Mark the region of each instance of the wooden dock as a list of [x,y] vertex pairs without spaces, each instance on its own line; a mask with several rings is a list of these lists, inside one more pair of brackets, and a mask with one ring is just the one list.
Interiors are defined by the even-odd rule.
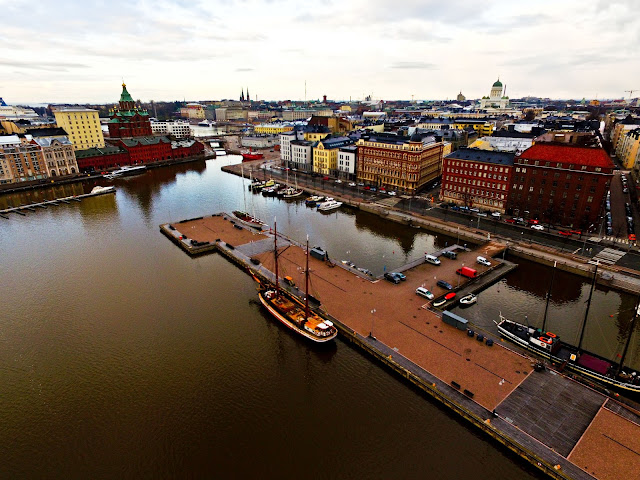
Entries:
[[[479,338],[445,324],[435,312],[422,308],[423,300],[415,295],[414,290],[437,272],[438,278],[451,280],[461,261],[470,266],[478,254],[491,257],[497,247],[487,243],[480,250],[460,252],[457,261],[443,261],[440,267],[422,263],[404,271],[408,280],[397,285],[356,276],[349,268],[335,268],[335,264],[309,258],[312,283],[310,294],[323,300],[320,310],[334,321],[343,340],[361,349],[490,436],[551,477],[558,479],[596,479],[631,478],[640,470],[640,413],[558,373],[547,370],[534,372],[532,358],[515,351],[498,340],[491,346]],[[265,282],[274,282],[273,235],[270,231],[259,232],[231,223],[229,216],[219,214],[160,226],[161,232],[191,255],[216,250],[258,280]],[[305,257],[304,248],[289,238],[279,255],[282,275],[290,275],[296,284],[303,285]]]
[[68,204],[72,202],[79,202],[83,199],[102,195],[115,194],[115,190],[108,192],[91,193],[65,197],[36,203],[7,208],[7,209],[0,210],[0,218],[9,219],[7,214],[12,213],[22,216],[26,216],[25,211],[36,212],[36,208],[41,208],[45,209],[51,206],[57,206],[61,203]]

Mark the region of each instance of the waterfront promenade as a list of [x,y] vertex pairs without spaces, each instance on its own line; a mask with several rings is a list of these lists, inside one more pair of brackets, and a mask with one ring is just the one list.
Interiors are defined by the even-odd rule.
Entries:
[[[312,259],[310,263],[311,283],[310,294],[321,300],[323,311],[335,319],[344,339],[360,347],[534,465],[555,478],[598,479],[631,478],[640,468],[640,451],[633,439],[640,438],[640,414],[568,378],[550,371],[534,372],[532,358],[515,351],[496,340],[493,346],[444,323],[426,301],[413,293],[416,287],[425,285],[437,294],[443,293],[434,284],[437,279],[445,279],[456,286],[458,279],[454,272],[458,262],[443,263],[439,268],[423,263],[404,271],[408,280],[397,285],[381,280],[370,281],[349,271],[341,265]],[[257,278],[272,282],[274,269],[271,233],[236,227],[222,214],[161,226],[163,233],[188,251],[192,240],[213,245],[221,253]],[[291,242],[280,254],[280,274],[291,276],[297,285],[304,285],[305,254],[302,248]],[[498,246],[488,243],[475,250],[459,252],[458,260],[472,266],[477,255],[491,256],[500,251]],[[460,278],[460,288],[468,281]]]

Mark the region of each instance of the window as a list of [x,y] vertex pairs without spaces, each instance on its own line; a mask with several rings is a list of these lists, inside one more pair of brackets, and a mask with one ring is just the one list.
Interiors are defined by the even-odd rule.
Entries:
[[587,199],[587,203],[592,203],[593,200],[593,196],[588,196]]

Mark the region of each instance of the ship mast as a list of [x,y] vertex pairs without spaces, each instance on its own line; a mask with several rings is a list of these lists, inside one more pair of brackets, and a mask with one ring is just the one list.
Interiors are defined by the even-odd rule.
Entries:
[[546,333],[546,326],[547,314],[550,301],[552,288],[555,274],[555,271],[557,263],[558,262],[554,261],[554,267],[553,265],[552,275],[549,287],[547,294],[547,298],[544,315],[543,320],[542,331]]
[[582,345],[583,340],[586,327],[587,319],[590,307],[591,299],[592,301],[592,296],[596,281],[599,262],[597,262],[595,266],[594,274],[592,283],[588,300],[585,316],[582,327],[579,341],[578,346],[578,350],[580,350]]
[[274,219],[274,248],[275,270],[275,278],[276,294],[279,295],[280,291],[279,292],[278,267],[278,262],[277,239],[277,224],[275,216]]
[[616,377],[621,373],[631,340],[634,332],[637,319],[640,314],[640,302],[636,308],[634,315],[631,322],[630,331],[622,355],[619,365],[616,372]]
[[308,299],[309,295],[308,293],[309,287],[309,238],[307,234],[306,249],[306,257],[305,280],[305,320],[309,319],[309,303]]

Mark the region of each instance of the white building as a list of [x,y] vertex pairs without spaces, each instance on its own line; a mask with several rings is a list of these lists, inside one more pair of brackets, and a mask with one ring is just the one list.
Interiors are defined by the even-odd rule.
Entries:
[[351,179],[355,178],[355,170],[357,163],[357,146],[348,146],[340,148],[338,152],[337,164],[338,176],[344,178]]
[[480,109],[509,109],[509,97],[503,94],[503,84],[498,79],[492,86],[489,97],[483,97],[480,101]]
[[280,140],[280,137],[275,135],[248,135],[241,138],[241,146],[245,147],[256,148],[271,148],[278,144]]
[[190,124],[187,122],[171,121],[173,122],[151,122],[151,127],[153,135],[172,135],[177,138],[187,138],[191,136]]
[[529,148],[533,145],[533,137],[527,138],[502,136],[498,137],[494,136],[486,136],[477,140],[470,145],[469,148],[477,148],[485,150],[520,153]]
[[313,148],[317,143],[303,140],[293,140],[290,142],[291,150],[291,156],[290,165],[298,170],[306,171],[308,172],[312,171],[313,166],[312,162],[313,154]]
[[285,132],[280,134],[280,157],[283,162],[291,162],[291,141],[296,140],[296,135],[294,131]]

